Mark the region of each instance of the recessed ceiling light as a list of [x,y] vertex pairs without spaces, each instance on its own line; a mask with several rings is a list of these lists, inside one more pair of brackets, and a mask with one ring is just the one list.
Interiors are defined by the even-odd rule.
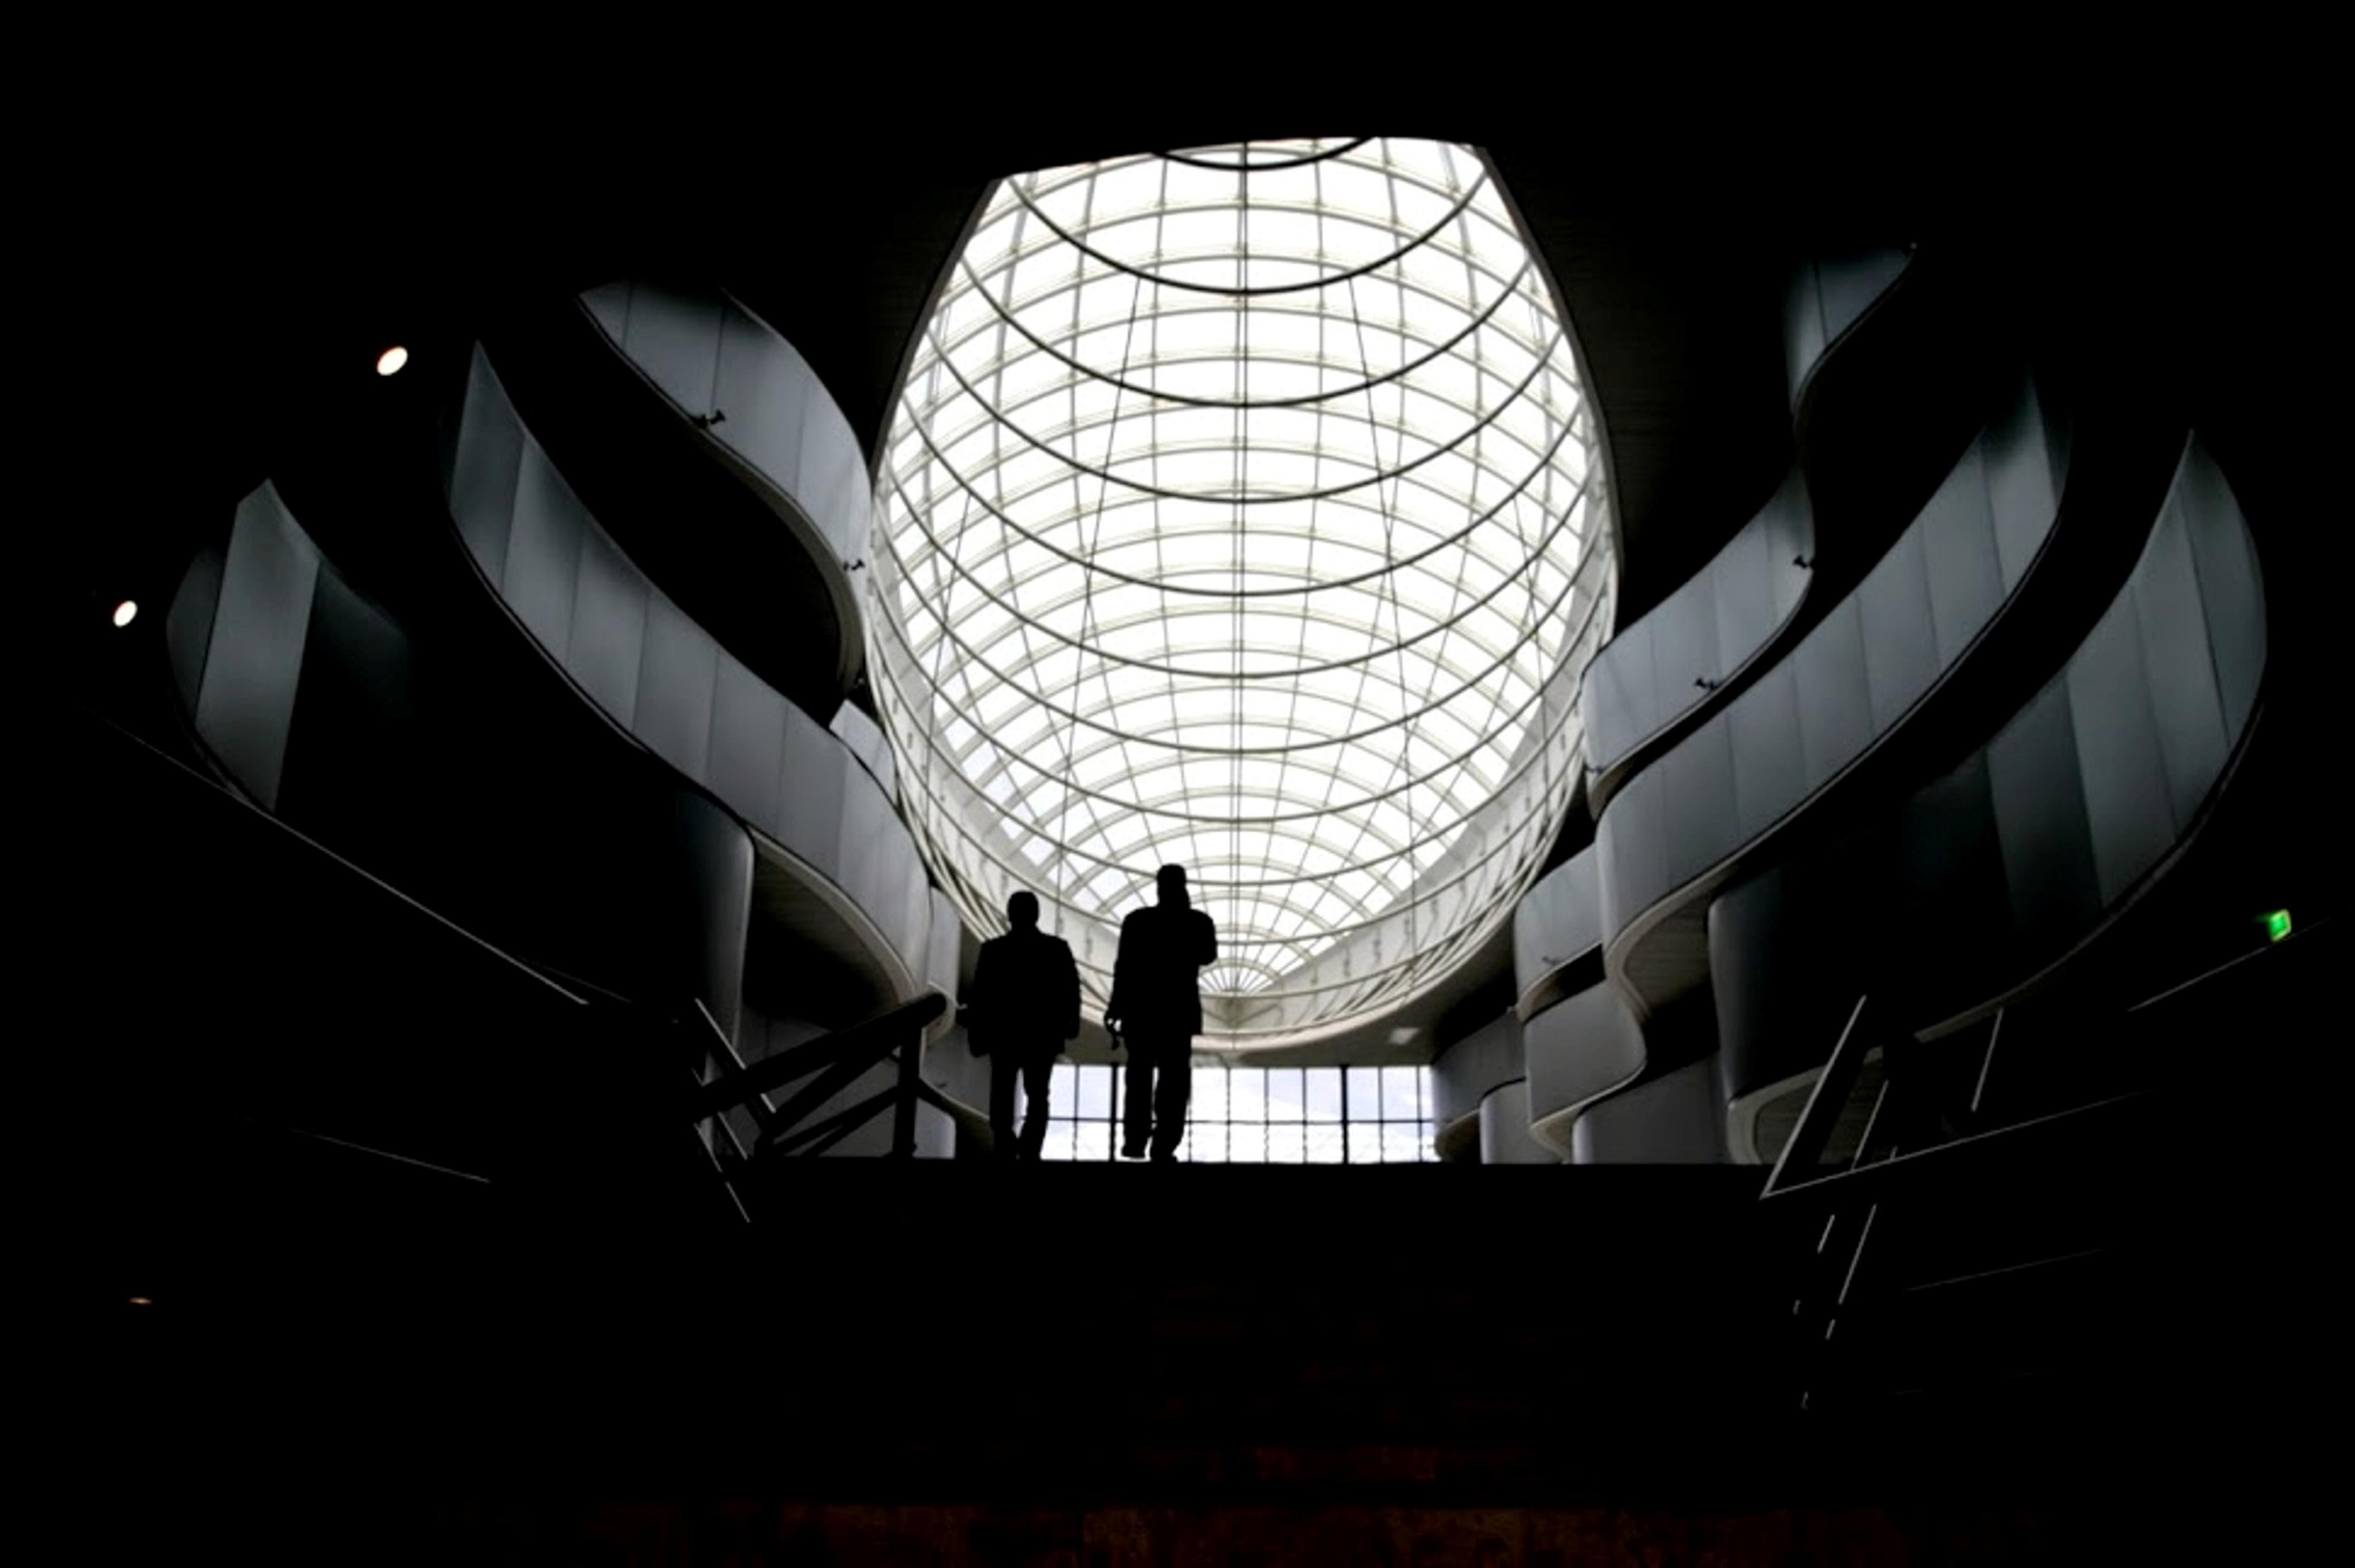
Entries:
[[135,600],[124,599],[114,608],[112,618],[112,623],[117,628],[126,627],[133,620],[139,609]]
[[404,367],[409,358],[409,351],[403,346],[396,344],[386,349],[377,362],[377,372],[381,376],[389,376],[397,373]]
[[152,1298],[142,1296],[133,1296],[128,1298],[129,1304],[136,1306],[148,1306],[153,1304]]

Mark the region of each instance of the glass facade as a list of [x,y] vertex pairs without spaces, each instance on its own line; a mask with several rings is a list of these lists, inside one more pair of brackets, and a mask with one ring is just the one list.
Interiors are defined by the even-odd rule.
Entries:
[[899,763],[903,807],[935,873],[975,929],[1000,930],[1008,893],[1036,891],[1101,1005],[1122,916],[1148,899],[1156,866],[1181,863],[1220,933],[1220,963],[1204,977],[1208,1033],[1224,1046],[1290,1043],[1380,1013],[1440,980],[1503,918],[1550,842],[1580,765],[1575,679],[1607,628],[1614,578],[1597,438],[1565,327],[1495,180],[1468,147],[1365,138],[1139,155],[1008,178],[991,195],[915,348],[880,465],[869,620],[878,698]]
[[[1387,1163],[1433,1161],[1435,1130],[1429,1068],[1422,1066],[1252,1068],[1204,1061],[1194,1067],[1188,1136],[1178,1150],[1180,1160],[1247,1163]],[[1124,1087],[1119,1065],[1059,1064],[1050,1086],[1051,1118],[1043,1157],[1051,1160],[1111,1160],[1117,1150]]]

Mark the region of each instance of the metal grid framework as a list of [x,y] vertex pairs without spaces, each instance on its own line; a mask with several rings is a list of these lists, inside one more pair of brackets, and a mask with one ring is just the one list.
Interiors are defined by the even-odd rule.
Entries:
[[[1436,1160],[1430,1068],[1422,1066],[1272,1068],[1231,1067],[1213,1060],[1199,1060],[1192,1067],[1192,1099],[1186,1137],[1176,1151],[1180,1161],[1212,1163],[1428,1163]],[[1050,1119],[1042,1156],[1054,1160],[1111,1160],[1119,1142],[1124,1084],[1118,1065],[1059,1064],[1050,1083]]]
[[1102,1003],[1122,915],[1148,898],[1157,865],[1182,863],[1220,933],[1220,963],[1205,976],[1208,1034],[1223,1047],[1292,1042],[1366,1020],[1433,984],[1493,929],[1528,883],[1558,825],[1579,766],[1576,677],[1607,628],[1614,580],[1596,436],[1563,323],[1496,184],[1472,150],[1442,143],[1369,139],[1256,144],[1110,160],[1009,178],[992,194],[917,345],[880,465],[870,625],[880,707],[899,760],[904,807],[934,870],[975,929],[998,930],[1008,892],[1037,891]]

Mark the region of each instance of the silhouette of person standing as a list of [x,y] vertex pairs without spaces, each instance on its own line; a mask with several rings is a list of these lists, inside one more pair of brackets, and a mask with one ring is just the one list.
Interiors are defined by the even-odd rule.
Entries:
[[[1000,1160],[1039,1160],[1048,1128],[1050,1086],[1054,1064],[1065,1043],[1079,1033],[1082,997],[1074,958],[1065,940],[1039,931],[1039,904],[1033,893],[1017,890],[1007,901],[1008,932],[982,943],[967,1002],[966,1034],[975,1054],[992,1057],[990,1105],[994,1155]],[[1015,1094],[1018,1076],[1028,1099],[1018,1143],[1015,1128]]]
[[1116,956],[1113,989],[1104,1017],[1105,1028],[1124,1041],[1129,1055],[1125,1076],[1123,1158],[1145,1159],[1148,1145],[1154,1161],[1172,1161],[1184,1135],[1190,1092],[1190,1051],[1203,1021],[1199,982],[1199,969],[1216,959],[1215,928],[1208,915],[1190,906],[1184,867],[1171,864],[1158,870],[1156,905],[1131,912],[1124,920]]

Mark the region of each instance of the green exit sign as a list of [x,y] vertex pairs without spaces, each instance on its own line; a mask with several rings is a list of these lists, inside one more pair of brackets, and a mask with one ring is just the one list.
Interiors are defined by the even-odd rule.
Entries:
[[2277,942],[2291,934],[2292,925],[2290,913],[2285,908],[2270,912],[2262,917],[2269,940]]

